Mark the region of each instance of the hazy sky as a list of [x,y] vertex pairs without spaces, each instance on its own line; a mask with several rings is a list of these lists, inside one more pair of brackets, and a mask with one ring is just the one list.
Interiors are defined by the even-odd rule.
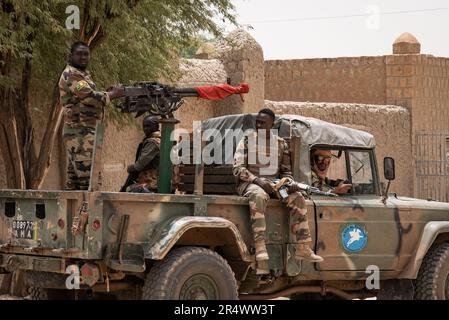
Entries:
[[336,0],[232,0],[236,8],[239,24],[249,25],[254,29],[247,29],[263,48],[265,59],[314,58],[314,57],[367,56],[391,54],[393,41],[402,33],[406,31],[412,33],[422,43],[421,52],[441,56],[449,57],[449,0],[443,0]]

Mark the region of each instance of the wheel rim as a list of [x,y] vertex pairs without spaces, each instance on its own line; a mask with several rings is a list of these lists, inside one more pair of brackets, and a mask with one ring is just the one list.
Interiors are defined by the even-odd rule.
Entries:
[[199,274],[191,277],[184,283],[181,289],[180,294],[180,300],[219,300],[219,293],[218,288],[214,280],[210,277],[204,274]]

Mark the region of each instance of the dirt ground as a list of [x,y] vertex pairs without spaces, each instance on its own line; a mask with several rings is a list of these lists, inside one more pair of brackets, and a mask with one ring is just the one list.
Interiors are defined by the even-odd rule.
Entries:
[[12,295],[0,295],[0,300],[24,300],[23,298],[11,296]]
[[[0,295],[0,300],[24,300],[24,298],[16,297],[9,295]],[[280,300],[287,300],[289,299],[283,298],[277,298]],[[366,300],[376,300],[376,298],[369,298]],[[358,300],[360,299],[356,299],[354,300]]]

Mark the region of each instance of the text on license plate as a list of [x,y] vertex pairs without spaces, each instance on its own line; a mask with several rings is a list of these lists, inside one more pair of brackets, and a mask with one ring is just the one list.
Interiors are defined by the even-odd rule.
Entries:
[[36,230],[36,222],[32,221],[22,220],[13,220],[12,225],[12,229],[13,233],[16,238],[29,239],[34,239]]

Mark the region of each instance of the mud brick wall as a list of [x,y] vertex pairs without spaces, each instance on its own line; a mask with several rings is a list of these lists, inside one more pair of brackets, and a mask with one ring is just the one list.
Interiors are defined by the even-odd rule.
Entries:
[[265,94],[264,89],[264,62],[263,51],[260,45],[245,30],[237,30],[230,33],[225,40],[215,44],[215,51],[211,56],[218,59],[222,62],[226,72],[231,81],[231,85],[236,86],[244,82],[249,84],[250,90],[245,96],[243,102],[238,95],[230,97],[223,101],[217,102],[214,113],[217,116],[240,113],[248,113],[257,112],[263,106]]
[[[195,87],[207,85],[217,85],[225,83],[228,75],[222,62],[216,59],[205,60],[199,59],[191,59],[187,60],[184,60],[180,67],[182,75],[176,86],[185,87]],[[187,130],[192,130],[193,121],[204,120],[215,116],[217,103],[213,101],[210,101],[197,98],[186,98],[183,106],[175,112],[175,117],[181,122],[176,126],[179,128],[183,128]]]
[[265,98],[274,101],[303,101],[324,102],[328,101],[350,103],[385,104],[385,79],[385,56],[378,57],[353,57],[293,60],[273,60],[265,61]]
[[417,54],[419,55],[395,55],[387,56],[387,103],[392,103],[408,107],[412,113],[414,131],[448,131],[449,127],[449,58],[445,58]]
[[414,157],[411,171],[414,178],[414,195],[425,199],[430,198],[442,201],[449,201],[447,172],[447,165],[443,163],[447,160],[447,155],[449,148],[446,144],[449,136],[449,59],[430,55],[411,54],[407,55],[392,55],[386,57],[387,69],[387,103],[405,106],[410,110],[412,123],[412,150]]

